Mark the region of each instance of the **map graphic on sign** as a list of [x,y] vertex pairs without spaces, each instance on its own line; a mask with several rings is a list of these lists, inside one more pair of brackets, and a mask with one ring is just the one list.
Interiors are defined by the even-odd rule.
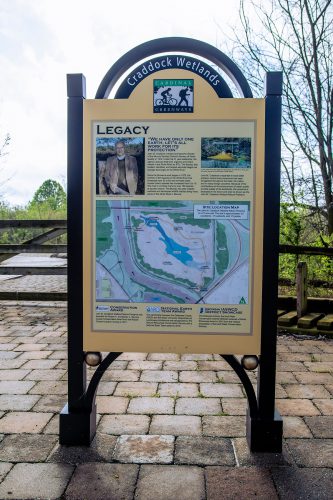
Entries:
[[175,303],[230,304],[248,303],[249,293],[250,202],[238,202],[150,201],[114,201],[96,200],[96,301],[101,302]]

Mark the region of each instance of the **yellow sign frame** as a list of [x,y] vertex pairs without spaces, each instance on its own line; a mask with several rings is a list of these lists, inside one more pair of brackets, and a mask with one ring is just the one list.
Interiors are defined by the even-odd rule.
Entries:
[[[132,93],[128,99],[88,100],[84,102],[84,150],[83,219],[83,305],[84,350],[88,351],[181,352],[201,353],[214,352],[226,354],[260,354],[262,282],[262,267],[264,168],[265,99],[220,99],[203,79],[183,70],[166,70],[159,72],[159,78],[194,78],[194,112],[185,117],[174,112],[163,116],[154,114],[152,105],[153,75],[145,79]],[[246,333],[221,330],[208,333],[190,332],[176,327],[174,332],[148,331],[133,329],[129,331],[119,331],[115,325],[101,331],[94,327],[94,317],[96,306],[94,293],[95,261],[94,248],[96,239],[95,218],[96,188],[94,183],[95,173],[95,163],[93,137],[94,123],[142,123],[163,123],[171,126],[175,123],[199,123],[204,127],[205,123],[236,123],[252,124],[254,132],[254,143],[251,173],[252,177],[250,195],[246,200],[250,201],[252,212],[251,237],[251,266],[249,274],[249,283],[251,301],[247,308],[251,309],[246,315],[250,320],[250,329]]]

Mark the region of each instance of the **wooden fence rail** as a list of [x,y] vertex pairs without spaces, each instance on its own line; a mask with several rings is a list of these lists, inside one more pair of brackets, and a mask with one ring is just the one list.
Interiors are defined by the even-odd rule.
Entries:
[[[15,255],[22,253],[36,253],[63,254],[67,254],[67,245],[55,245],[46,243],[67,232],[67,220],[2,220],[0,223],[0,233],[7,229],[21,229],[25,228],[42,229],[48,229],[37,236],[20,244],[0,244],[0,263]],[[0,275],[63,275],[67,274],[67,266],[55,267],[51,266],[47,267],[18,266],[2,265],[0,268]]]
[[[61,244],[44,244],[47,242],[63,234],[67,231],[67,220],[63,219],[59,220],[39,220],[34,219],[28,220],[7,220],[0,221],[0,233],[6,229],[12,229],[33,228],[42,229],[49,228],[49,230],[21,244],[0,244],[0,262],[20,253],[36,253],[63,254],[67,254],[67,245]],[[66,274],[66,267],[64,266],[60,269],[56,267],[34,267],[0,266],[0,275],[19,274],[24,275],[38,274],[51,275]],[[295,246],[282,244],[278,247],[281,254],[309,255],[333,256],[333,248],[316,247],[308,246]],[[313,286],[329,286],[329,282],[313,280]],[[291,280],[281,279],[281,284],[292,284]]]
[[[20,253],[42,253],[67,255],[67,245],[47,243],[67,231],[67,220],[0,220],[0,233],[7,229],[15,229],[32,228],[44,230],[41,234],[20,244],[0,244],[0,263]],[[301,288],[297,293],[298,297],[279,297],[279,314],[278,325],[287,327],[289,322],[292,326],[298,322],[305,325],[304,317],[300,318],[299,310],[306,312],[307,305],[300,304],[301,296],[304,292],[304,288],[300,287],[296,277],[295,281],[280,278],[279,283],[288,286],[297,284],[297,288]],[[33,266],[28,267],[7,265],[0,265],[0,275],[17,275],[21,276],[32,275],[67,275],[67,265],[54,267],[48,266],[39,267]],[[34,291],[20,292],[0,291],[0,300],[66,300],[67,296],[66,292],[40,292]],[[324,256],[333,257],[333,248],[327,248],[303,246],[279,245],[280,254]],[[333,335],[333,300],[325,299],[321,302],[321,306],[317,306],[316,298],[308,301],[310,308],[316,310],[321,307],[325,309],[326,323],[321,318],[323,329],[332,329]],[[312,286],[329,287],[333,284],[322,280],[305,280],[305,286],[310,283]],[[327,327],[328,318],[330,320],[329,327]],[[310,315],[310,324],[313,319]],[[287,310],[295,310],[291,313]]]

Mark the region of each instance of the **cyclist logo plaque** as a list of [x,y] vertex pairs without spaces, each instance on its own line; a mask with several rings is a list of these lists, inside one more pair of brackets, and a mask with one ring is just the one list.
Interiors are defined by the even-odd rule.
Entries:
[[154,79],[154,113],[193,113],[193,103],[194,79]]

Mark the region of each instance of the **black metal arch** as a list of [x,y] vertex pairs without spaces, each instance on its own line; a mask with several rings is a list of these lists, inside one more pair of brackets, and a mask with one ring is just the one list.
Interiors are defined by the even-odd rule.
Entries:
[[87,390],[84,396],[84,405],[87,410],[91,411],[95,401],[96,393],[100,381],[105,372],[113,361],[123,353],[119,352],[110,352],[104,359],[96,369],[90,382]]
[[250,416],[253,418],[257,417],[258,411],[258,405],[257,400],[253,386],[246,372],[242,366],[234,355],[221,355],[226,362],[230,365],[238,376],[244,387],[248,401]]
[[[243,386],[246,393],[250,415],[253,418],[257,417],[258,411],[258,405],[257,400],[253,386],[245,370],[234,355],[221,355],[226,362],[228,363],[238,376]],[[110,352],[96,369],[96,370],[90,382],[84,397],[84,406],[86,411],[91,412],[94,404],[99,383],[105,372],[116,358],[123,353],[117,352]]]
[[167,37],[149,41],[142,44],[129,51],[119,59],[116,62],[108,71],[105,75],[100,84],[95,97],[97,99],[106,99],[115,85],[125,72],[141,60],[156,54],[179,51],[197,55],[203,57],[217,65],[233,82],[241,96],[245,98],[252,98],[253,96],[249,85],[245,77],[236,64],[226,55],[218,49],[207,43],[190,38],[182,37]]

